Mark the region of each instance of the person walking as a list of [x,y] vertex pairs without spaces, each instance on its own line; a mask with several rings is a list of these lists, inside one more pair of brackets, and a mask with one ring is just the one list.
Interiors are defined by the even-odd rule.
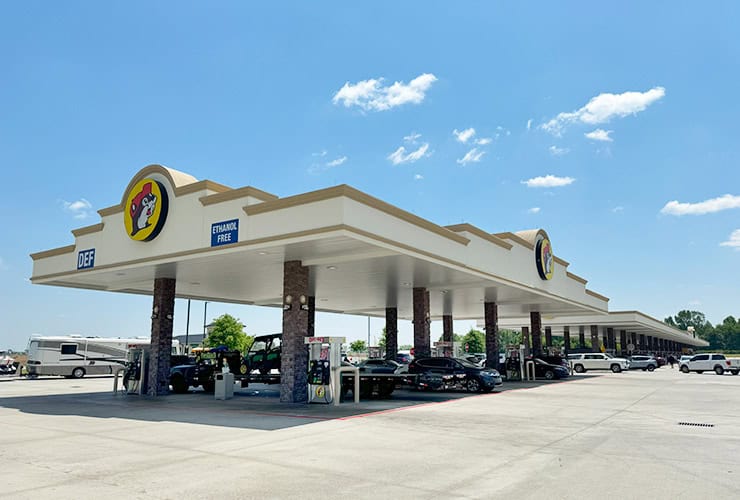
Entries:
[[669,355],[667,359],[667,362],[671,365],[671,369],[673,369],[676,362],[676,360],[674,356],[673,355]]

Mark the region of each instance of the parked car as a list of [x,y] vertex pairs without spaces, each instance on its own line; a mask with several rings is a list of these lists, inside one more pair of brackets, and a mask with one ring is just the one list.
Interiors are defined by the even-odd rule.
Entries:
[[630,364],[628,369],[641,369],[644,371],[648,371],[653,372],[658,366],[658,362],[653,356],[645,355],[634,355],[629,358]]
[[667,361],[665,357],[659,356],[654,356],[657,362],[659,368],[667,364]]
[[409,353],[398,352],[395,357],[395,361],[401,364],[407,364],[411,363],[412,360],[413,362],[413,355],[412,357]]
[[535,378],[543,378],[549,380],[567,378],[570,374],[569,370],[561,364],[557,364],[549,363],[540,358],[534,358]]
[[558,365],[563,366],[567,369],[569,366],[568,359],[561,356],[556,356],[542,355],[537,357],[546,363],[554,365]]
[[692,357],[687,361],[681,362],[680,366],[680,370],[685,373],[694,372],[702,374],[705,371],[714,371],[717,375],[721,375],[728,371],[735,375],[740,374],[740,359],[736,358],[726,358],[725,355],[717,353],[710,353],[706,354],[699,354]]
[[426,387],[444,389],[463,388],[470,392],[490,392],[498,385],[502,384],[501,374],[496,370],[480,367],[462,358],[430,357],[415,359],[409,366],[409,374],[417,374],[421,384],[427,384]]
[[682,355],[679,360],[678,362],[679,364],[679,368],[685,363],[689,361],[694,355]]
[[626,358],[617,358],[605,353],[579,353],[577,354],[569,354],[568,359],[576,373],[584,373],[589,370],[610,370],[615,373],[629,369],[630,363]]
[[380,359],[369,359],[364,361],[363,361],[357,365],[361,373],[392,373],[399,374],[408,373],[408,365],[401,364],[392,360]]

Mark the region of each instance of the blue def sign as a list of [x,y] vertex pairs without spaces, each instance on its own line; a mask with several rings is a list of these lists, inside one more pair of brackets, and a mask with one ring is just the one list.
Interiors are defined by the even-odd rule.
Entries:
[[211,227],[211,247],[230,244],[238,242],[238,231],[239,223],[238,219],[231,220],[214,223]]
[[77,270],[84,269],[94,268],[95,254],[95,249],[89,249],[78,252],[77,266]]

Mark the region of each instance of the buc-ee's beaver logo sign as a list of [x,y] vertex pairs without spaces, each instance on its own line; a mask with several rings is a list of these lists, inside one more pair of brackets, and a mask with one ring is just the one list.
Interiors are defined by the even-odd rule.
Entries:
[[145,178],[136,183],[128,194],[126,209],[124,215],[124,222],[127,233],[131,239],[138,241],[151,241],[159,234],[167,218],[168,206],[167,192],[162,183],[150,178]]
[[543,237],[537,241],[535,252],[536,252],[536,263],[539,276],[544,280],[549,280],[552,278],[554,269],[554,254],[549,239]]

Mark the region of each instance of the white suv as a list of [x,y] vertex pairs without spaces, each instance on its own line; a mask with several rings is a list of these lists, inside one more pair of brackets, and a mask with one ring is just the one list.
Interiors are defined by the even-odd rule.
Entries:
[[568,354],[569,362],[576,373],[584,373],[588,370],[610,370],[616,374],[624,370],[628,370],[630,365],[628,359],[612,357],[610,354],[596,353],[582,353],[578,354]]

